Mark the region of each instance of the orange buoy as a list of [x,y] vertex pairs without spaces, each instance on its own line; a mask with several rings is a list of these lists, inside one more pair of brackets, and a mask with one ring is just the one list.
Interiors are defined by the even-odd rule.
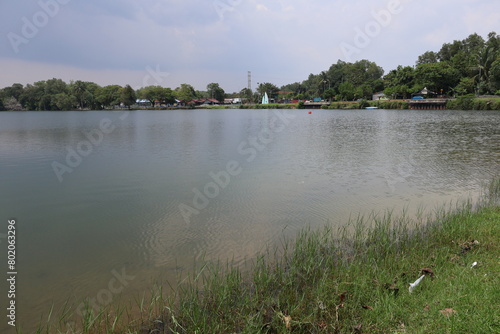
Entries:
[[312,111],[309,111],[308,114],[312,114]]

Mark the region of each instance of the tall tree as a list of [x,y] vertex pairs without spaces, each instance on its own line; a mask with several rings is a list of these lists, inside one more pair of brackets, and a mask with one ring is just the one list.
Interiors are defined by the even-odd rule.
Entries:
[[391,70],[384,78],[385,88],[384,92],[386,96],[390,96],[394,98],[400,97],[403,98],[409,98],[413,90],[413,87],[415,83],[415,70],[410,66],[404,67],[400,65],[395,70]]
[[267,82],[263,83],[259,83],[257,90],[261,97],[262,97],[266,92],[268,96],[270,98],[277,98],[279,90],[279,88],[275,85],[271,83]]
[[2,95],[6,98],[10,97],[14,97],[17,100],[19,100],[24,90],[24,88],[22,84],[16,83],[9,87],[5,87],[3,90],[3,94]]
[[244,98],[246,99],[247,103],[251,103],[252,102],[252,98],[253,94],[252,90],[248,88],[244,88],[240,91],[239,96],[239,97]]
[[130,109],[130,106],[136,103],[136,94],[134,90],[130,85],[126,85],[126,86],[122,88],[121,93],[121,102]]
[[196,98],[196,93],[194,89],[191,85],[187,84],[181,84],[181,86],[176,88],[175,90],[177,98],[186,102]]
[[419,56],[417,62],[416,60],[416,65],[424,64],[429,63],[435,63],[439,61],[438,58],[438,54],[432,51],[428,51],[423,54]]
[[422,88],[425,87],[436,92],[440,92],[442,88],[443,92],[448,92],[459,83],[460,79],[460,72],[451,66],[450,66],[448,62],[440,62],[438,63],[432,63],[422,64],[418,66],[415,71],[416,83],[420,85]]
[[209,98],[215,99],[219,101],[219,102],[223,102],[225,98],[225,94],[224,90],[220,87],[218,83],[211,83],[207,85],[207,91]]
[[96,97],[98,102],[104,107],[111,107],[111,106],[120,104],[121,94],[122,87],[118,85],[107,85],[109,86],[102,87],[99,91]]

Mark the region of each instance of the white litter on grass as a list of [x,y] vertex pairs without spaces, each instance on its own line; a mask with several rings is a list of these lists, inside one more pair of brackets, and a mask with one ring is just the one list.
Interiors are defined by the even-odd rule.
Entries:
[[478,263],[477,262],[473,262],[471,266],[471,269],[475,267]]
[[422,275],[422,276],[418,278],[415,282],[411,283],[409,283],[410,287],[409,286],[409,291],[411,294],[417,285],[418,287],[418,285],[425,276],[426,275]]

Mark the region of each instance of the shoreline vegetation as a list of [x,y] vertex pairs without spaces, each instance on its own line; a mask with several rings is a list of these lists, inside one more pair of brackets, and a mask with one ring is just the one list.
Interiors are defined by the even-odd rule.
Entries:
[[[414,97],[457,98],[448,102],[447,109],[480,110],[486,109],[500,110],[498,103],[494,106],[473,98],[483,96],[495,96],[500,99],[500,35],[493,31],[485,38],[475,33],[462,40],[456,40],[451,43],[444,43],[438,52],[428,51],[418,57],[414,66],[404,66],[400,65],[386,73],[382,67],[366,59],[359,60],[353,63],[340,60],[318,74],[311,73],[305,80],[286,84],[279,87],[272,82],[259,82],[254,91],[251,85],[229,94],[216,82],[209,83],[204,91],[196,90],[191,84],[183,83],[174,88],[160,86],[167,78],[163,72],[155,73],[162,78],[153,85],[133,88],[128,84],[124,86],[113,84],[101,87],[98,83],[78,80],[67,83],[60,79],[55,78],[26,84],[14,83],[10,86],[0,89],[0,110],[17,111],[25,110],[42,111],[93,110],[111,109],[117,107],[127,108],[136,107],[178,106],[192,108],[196,106],[211,105],[222,105],[242,103],[261,108],[258,104],[266,94],[269,101],[280,105],[300,101],[333,101],[332,108],[349,109],[359,101],[367,103],[383,103],[386,109],[403,109],[408,105],[405,101]],[[377,101],[391,98],[391,102]]]
[[[410,109],[410,100],[382,100],[378,101],[364,100],[356,101],[331,102],[327,104],[323,104],[320,109],[331,109],[354,110],[364,109],[367,107],[376,107],[379,109],[390,109],[403,110]],[[448,99],[446,105],[446,110],[495,110],[500,111],[500,97],[481,97],[477,98],[472,96],[466,96],[453,99]],[[274,103],[272,104],[252,104],[230,105],[204,106],[203,109],[290,109],[314,109],[306,104],[296,103],[282,103],[280,104]],[[139,110],[169,110],[196,109],[199,107],[158,107],[156,108],[142,108]]]
[[[368,107],[376,107],[377,109],[396,110],[409,110],[411,100],[382,100],[376,101],[363,99],[359,101],[349,101],[324,103],[318,108],[314,105],[310,105],[302,103],[281,103],[259,104],[216,105],[198,106],[147,107],[121,108],[99,109],[104,110],[142,110],[146,111],[161,110],[167,111],[172,110],[183,110],[206,109],[210,110],[229,109],[304,109],[343,110],[356,110],[365,109]],[[476,97],[468,95],[459,98],[447,99],[446,105],[446,109],[429,109],[432,110],[467,110],[471,111],[484,110],[489,110],[500,111],[500,96],[486,97]],[[95,109],[75,109],[74,111],[90,111]],[[34,110],[24,110],[28,112]]]
[[134,302],[130,305],[112,305],[97,311],[88,306],[80,317],[70,305],[53,308],[39,326],[37,333],[278,333],[496,333],[500,330],[500,292],[498,288],[500,269],[500,178],[496,177],[490,184],[479,199],[441,207],[428,214],[422,212],[413,217],[404,213],[398,216],[390,212],[381,215],[375,214],[367,218],[359,217],[338,230],[328,226],[317,230],[305,228],[293,239],[283,239],[279,247],[269,248],[257,257],[247,269],[240,269],[230,263],[206,263],[173,285],[155,285],[148,296]]

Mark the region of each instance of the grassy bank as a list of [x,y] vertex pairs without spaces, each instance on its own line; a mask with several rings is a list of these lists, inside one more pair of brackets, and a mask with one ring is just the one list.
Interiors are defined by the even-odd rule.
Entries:
[[[81,319],[76,318],[78,330],[64,329],[63,321],[72,318],[69,311],[53,325],[40,327],[40,333],[50,332],[89,333],[498,333],[500,329],[500,264],[500,180],[496,180],[489,186],[489,192],[478,206],[467,203],[437,210],[430,217],[421,215],[413,219],[404,214],[398,217],[389,213],[382,217],[360,218],[338,230],[327,227],[321,230],[303,230],[295,240],[284,240],[281,247],[269,250],[257,258],[251,269],[244,272],[234,267],[208,264],[172,289],[172,293],[166,293],[162,287],[155,288],[150,298],[136,302],[141,314],[135,316],[124,307],[109,308],[97,313],[90,311]],[[409,285],[422,275],[426,275],[410,294]]]

